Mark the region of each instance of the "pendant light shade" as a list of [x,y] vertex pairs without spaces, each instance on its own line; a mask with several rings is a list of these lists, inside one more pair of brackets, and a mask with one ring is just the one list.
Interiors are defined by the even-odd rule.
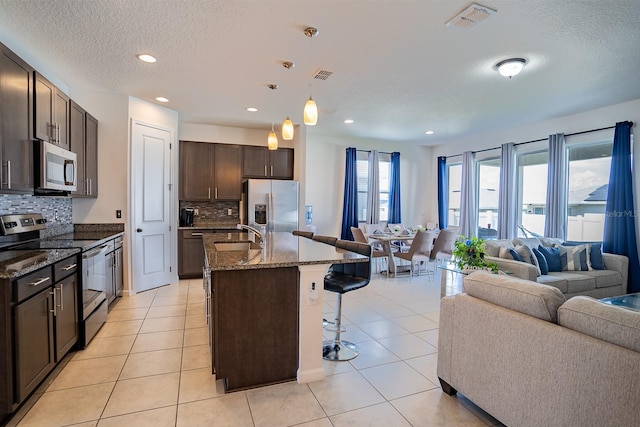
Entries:
[[268,149],[271,150],[277,150],[278,146],[278,140],[273,128],[273,123],[271,131],[268,136]]
[[318,116],[318,112],[316,104],[311,95],[305,104],[304,109],[304,124],[312,126],[317,124]]
[[292,140],[294,136],[294,129],[293,124],[289,117],[287,117],[283,123],[282,128],[282,136],[284,140]]

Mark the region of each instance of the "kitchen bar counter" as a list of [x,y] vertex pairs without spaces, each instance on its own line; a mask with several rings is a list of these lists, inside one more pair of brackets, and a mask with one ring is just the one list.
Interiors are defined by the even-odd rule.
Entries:
[[[207,233],[203,234],[204,249],[211,271],[237,270],[292,267],[304,265],[360,262],[365,261],[366,257],[351,252],[337,251],[333,246],[298,237],[286,232],[268,233],[263,249],[259,247],[253,233],[233,232],[235,233]],[[243,243],[247,243],[248,248],[239,250],[216,250],[216,244],[225,243]]]
[[203,233],[205,260],[210,271],[205,277],[207,315],[212,353],[212,367],[217,379],[223,379],[226,391],[234,391],[294,380],[305,383],[322,380],[325,376],[322,359],[323,278],[331,264],[340,263],[365,262],[369,258],[346,251],[337,251],[335,247],[287,233],[269,233],[262,248],[254,240],[254,233]]

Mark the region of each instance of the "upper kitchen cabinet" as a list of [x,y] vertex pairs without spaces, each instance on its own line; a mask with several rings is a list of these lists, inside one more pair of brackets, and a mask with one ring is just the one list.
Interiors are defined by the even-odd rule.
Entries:
[[236,145],[218,144],[214,144],[214,196],[215,200],[240,200],[242,193],[242,154],[241,147]]
[[76,191],[70,194],[74,197],[91,197],[95,198],[98,196],[97,167],[97,143],[98,121],[72,100],[70,106],[69,131],[69,147],[77,156],[77,187]]
[[289,148],[279,148],[276,150],[270,150],[266,147],[260,146],[243,146],[243,178],[250,178],[288,179],[293,179],[293,170],[294,150]]
[[1,159],[0,178],[0,193],[33,193],[34,188],[32,126],[33,108],[33,69],[7,48],[0,43],[0,155]]
[[37,72],[34,72],[35,108],[34,131],[35,138],[43,140],[57,145],[65,149],[69,149],[69,129],[70,99],[54,85]]
[[215,144],[199,142],[180,141],[180,199],[192,201],[235,200],[240,200],[242,188],[241,161],[241,150],[240,146],[224,144]]

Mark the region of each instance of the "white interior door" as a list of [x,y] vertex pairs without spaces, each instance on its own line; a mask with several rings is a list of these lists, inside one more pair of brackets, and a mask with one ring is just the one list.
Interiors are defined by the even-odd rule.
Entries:
[[171,143],[172,135],[170,130],[134,121],[132,123],[132,178],[133,182],[132,195],[132,237],[133,243],[132,258],[133,264],[132,268],[133,288],[136,293],[171,283],[170,255],[171,195],[170,185],[171,181]]

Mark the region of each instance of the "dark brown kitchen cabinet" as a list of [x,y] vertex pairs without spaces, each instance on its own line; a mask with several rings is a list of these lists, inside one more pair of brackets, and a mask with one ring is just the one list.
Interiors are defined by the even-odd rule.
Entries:
[[77,275],[73,274],[55,284],[53,292],[56,293],[55,325],[56,351],[55,360],[59,362],[77,342],[79,334],[78,312],[77,301],[77,290],[78,286]]
[[34,119],[34,132],[35,138],[55,144],[65,149],[69,149],[69,128],[70,98],[49,81],[36,71],[34,74],[35,112]]
[[0,173],[0,193],[32,193],[34,189],[33,150],[33,69],[7,48],[0,43],[0,157],[1,162]]
[[179,258],[178,267],[178,272],[179,278],[195,278],[202,277],[204,262],[205,264],[204,249],[202,237],[203,232],[194,230],[179,230],[178,253]]
[[242,189],[241,160],[241,146],[226,144],[217,144],[198,142],[180,141],[180,199],[192,201],[235,200],[240,200]]
[[69,129],[69,147],[77,156],[77,184],[76,191],[70,194],[74,197],[91,197],[95,198],[98,196],[97,179],[97,134],[98,124],[97,120],[76,103],[71,101],[70,106]]
[[266,147],[260,146],[243,146],[243,178],[250,178],[287,179],[293,179],[294,157],[294,150],[289,148],[280,148],[276,150],[270,150]]
[[55,366],[54,345],[54,332],[53,301],[51,288],[47,288],[28,300],[16,306],[14,310],[15,334],[15,362],[16,370],[15,374],[17,402],[23,402]]
[[212,200],[213,176],[213,153],[212,144],[186,141],[180,141],[180,199],[193,201],[208,200]]
[[241,147],[237,145],[219,144],[214,144],[214,200],[240,200],[242,193],[242,175],[241,171],[242,165],[242,154]]

